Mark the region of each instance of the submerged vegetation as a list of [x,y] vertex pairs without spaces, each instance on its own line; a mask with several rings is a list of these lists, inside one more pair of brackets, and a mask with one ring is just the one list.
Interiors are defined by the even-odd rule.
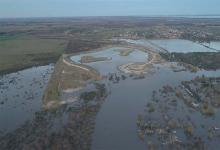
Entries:
[[155,111],[155,109],[152,103],[148,103],[147,106],[147,111],[150,112],[150,113]]
[[[157,92],[153,92],[152,99],[150,103],[149,101],[145,109],[147,110],[144,115],[138,115],[137,120],[138,134],[141,140],[147,140],[148,146],[154,145],[158,148],[171,147],[179,148],[196,149],[200,150],[209,145],[214,141],[218,139],[220,135],[219,128],[220,125],[218,121],[214,116],[219,114],[220,107],[217,105],[220,94],[220,78],[210,78],[203,76],[197,77],[191,81],[185,81],[181,83],[178,87],[165,86]],[[150,113],[155,112],[153,115]]]
[[97,93],[95,91],[91,91],[89,92],[85,92],[80,95],[80,99],[82,99],[86,101],[93,100],[94,100],[95,96],[96,98]]
[[95,117],[99,110],[104,99],[107,95],[107,90],[104,83],[94,83],[94,87],[92,91],[88,91],[85,88],[80,95],[80,100],[76,103],[68,105],[63,105],[55,109],[44,111],[37,112],[33,121],[31,122],[27,122],[22,126],[14,131],[13,133],[9,133],[0,138],[0,149],[14,150],[15,149],[45,149],[46,146],[49,149],[75,149],[86,150],[90,149],[91,144],[92,140],[92,135],[94,130],[95,124]]
[[220,69],[220,52],[193,52],[191,53],[160,53],[163,58],[169,61],[174,62],[180,62],[192,65],[197,67],[201,69],[210,70],[215,70]]
[[82,99],[86,102],[93,101],[95,99],[102,99],[106,97],[107,95],[107,91],[105,87],[105,84],[101,84],[97,83],[95,85],[97,91],[93,91],[85,92],[81,93],[80,98],[81,99]]
[[213,107],[208,105],[209,104],[204,104],[201,109],[201,111],[204,115],[213,116],[215,113],[215,111]]

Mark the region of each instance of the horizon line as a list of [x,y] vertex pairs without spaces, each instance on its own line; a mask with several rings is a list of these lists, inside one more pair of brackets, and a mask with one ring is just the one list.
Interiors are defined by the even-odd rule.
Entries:
[[[160,18],[173,17],[178,17],[180,18],[197,16],[200,17],[204,16],[205,17],[218,17],[216,16],[220,17],[220,14],[194,14],[182,15],[178,14],[180,15],[112,15],[114,16],[109,15],[103,16],[105,15],[101,16],[96,15],[98,16],[93,15],[89,16],[88,14],[88,16],[84,15],[80,16],[36,16],[30,17],[32,16],[28,17],[0,17],[1,21],[3,19],[41,19],[52,18],[50,19],[55,18],[89,18],[98,17],[96,18],[101,17],[99,18],[104,17],[147,17],[158,18],[162,17]],[[201,17],[200,19],[202,19]]]

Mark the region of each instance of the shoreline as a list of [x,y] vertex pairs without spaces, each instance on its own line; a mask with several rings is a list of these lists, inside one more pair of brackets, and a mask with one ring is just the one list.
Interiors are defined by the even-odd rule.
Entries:
[[4,70],[5,71],[0,71],[0,76],[3,76],[9,74],[14,73],[28,69],[36,67],[45,66],[52,64],[55,64],[57,62],[55,61],[56,62],[42,63],[31,65],[25,65],[27,66],[13,68]]

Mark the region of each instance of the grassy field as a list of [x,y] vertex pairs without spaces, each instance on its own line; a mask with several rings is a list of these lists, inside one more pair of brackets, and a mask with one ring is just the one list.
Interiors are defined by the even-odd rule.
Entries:
[[81,69],[77,67],[70,66],[66,64],[63,62],[63,58],[67,59],[68,60],[69,59],[68,56],[63,56],[56,62],[54,73],[53,73],[45,91],[43,100],[43,104],[45,109],[52,108],[59,106],[61,101],[60,93],[64,90],[79,88],[85,85],[85,81],[92,80],[98,80],[100,76],[99,77],[99,73],[95,70],[89,67],[87,68],[91,70],[90,71],[86,71]]
[[57,39],[41,39],[36,37],[26,36],[0,36],[0,74],[7,73],[22,69],[33,66],[42,65],[54,62],[58,61],[57,60],[63,52],[66,46],[66,41]]

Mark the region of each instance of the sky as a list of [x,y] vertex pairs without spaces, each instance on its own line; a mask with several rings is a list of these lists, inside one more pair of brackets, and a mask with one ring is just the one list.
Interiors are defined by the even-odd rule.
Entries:
[[31,17],[57,17],[92,16],[149,16],[184,15],[220,15],[220,10],[219,8],[220,4],[220,0],[0,0],[0,18],[8,18]]

